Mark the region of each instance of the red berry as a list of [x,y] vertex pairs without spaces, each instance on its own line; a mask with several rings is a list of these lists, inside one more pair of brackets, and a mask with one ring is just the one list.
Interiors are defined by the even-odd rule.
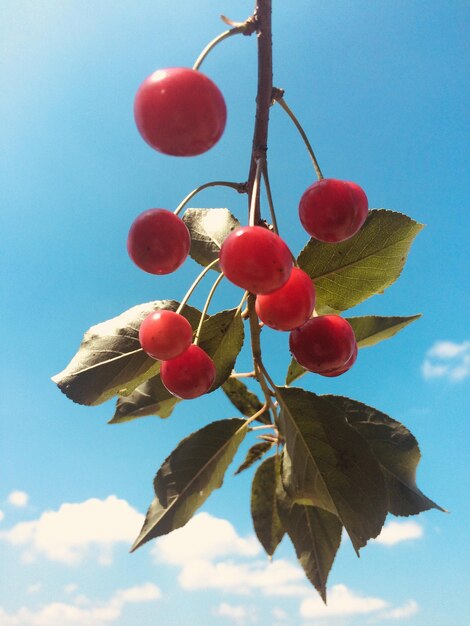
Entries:
[[130,229],[127,242],[127,247],[129,255],[136,265],[146,272],[161,275],[173,272],[184,262],[189,252],[191,241],[188,229],[183,221],[173,213],[165,209],[150,209],[139,215],[133,223]]
[[139,334],[139,340],[142,347],[145,352],[154,359],[167,360],[175,358],[188,349],[192,342],[193,331],[191,326],[187,319],[181,315],[169,310],[161,310],[149,314],[143,321],[140,327]]
[[260,319],[268,326],[276,330],[287,331],[292,330],[302,325],[311,317],[315,304],[315,287],[309,276],[301,269],[294,267],[288,280],[281,288],[267,295],[258,295],[256,299],[256,312]]
[[191,345],[183,354],[171,360],[165,361],[161,364],[160,373],[162,381],[167,390],[175,396],[184,399],[192,399],[200,396],[206,393],[210,389],[214,382],[216,375],[216,370],[212,360],[199,346]]
[[236,285],[254,294],[266,294],[274,291],[286,283],[291,273],[293,263],[291,254],[285,242],[277,235],[266,228],[258,226],[246,226],[235,229],[223,242],[220,253],[220,267],[228,279]]
[[335,377],[343,374],[350,369],[354,364],[357,358],[358,354],[358,347],[356,342],[353,352],[351,356],[345,364],[340,368],[326,372],[322,372],[321,375],[329,377]]
[[362,226],[368,214],[368,201],[365,192],[356,183],[332,179],[323,179],[313,184],[304,192],[299,205],[299,217],[304,228],[311,236],[321,241],[333,243],[343,241],[353,236]]
[[224,130],[226,121],[226,107],[224,99],[218,87],[204,74],[199,71],[188,68],[169,68],[156,71],[141,84],[136,95],[134,106],[135,119],[139,132],[147,143],[156,150],[165,154],[177,156],[193,156],[206,152],[219,140]]
[[292,331],[289,340],[290,349],[294,357],[302,367],[310,371],[321,374],[342,368],[352,356],[356,343],[354,332],[350,324],[343,318],[337,315],[326,315],[312,318],[299,328]]

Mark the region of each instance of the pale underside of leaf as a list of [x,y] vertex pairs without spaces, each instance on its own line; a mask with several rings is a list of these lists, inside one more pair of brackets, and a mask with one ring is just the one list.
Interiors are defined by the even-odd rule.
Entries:
[[166,418],[171,415],[176,404],[181,401],[170,393],[164,386],[159,375],[157,375],[137,387],[129,396],[119,397],[116,404],[115,416],[107,423],[112,424],[124,423],[142,417],[155,415],[161,418]]
[[[160,363],[152,359],[141,349],[138,337],[140,325],[145,317],[153,311],[166,309],[174,311],[178,306],[178,302],[167,300],[146,303],[134,307],[114,318],[91,327],[85,334],[78,351],[66,368],[52,378],[64,394],[76,403],[88,405],[96,405],[104,402],[117,394],[127,395],[143,382],[159,372]],[[187,306],[182,314],[189,320],[194,328],[197,324],[200,313],[194,308]]]
[[380,467],[370,451],[368,444],[348,423],[343,414],[329,403],[312,393],[300,389],[284,387],[275,389],[281,407],[280,428],[285,440],[282,468],[284,487],[291,498],[298,503],[318,506],[337,516],[346,529],[357,552],[367,541],[380,533],[387,511],[387,495],[384,478]]
[[[197,262],[204,266],[206,266],[213,261],[218,258],[222,244],[231,232],[241,225],[239,222],[226,208],[190,208],[185,211],[183,219],[187,226],[191,236],[191,243],[190,256]],[[220,271],[216,264],[213,270]]]
[[[353,328],[359,349],[372,346],[395,335],[409,324],[421,317],[421,314],[410,316],[367,316],[346,318]],[[308,372],[292,358],[286,377],[286,384],[289,385]]]
[[222,485],[224,475],[248,429],[246,421],[240,418],[234,418],[214,422],[185,438],[163,463],[154,480],[155,497],[147,513],[143,527],[131,550],[133,551],[151,539],[168,533],[186,524],[195,512],[213,491]]
[[366,223],[355,236],[343,242],[330,244],[311,239],[298,258],[300,268],[307,272],[314,282],[316,289],[316,309],[319,314],[344,311],[356,305],[375,294],[381,293],[399,277],[405,263],[408,252],[415,237],[423,226],[403,214],[383,209],[370,210]]

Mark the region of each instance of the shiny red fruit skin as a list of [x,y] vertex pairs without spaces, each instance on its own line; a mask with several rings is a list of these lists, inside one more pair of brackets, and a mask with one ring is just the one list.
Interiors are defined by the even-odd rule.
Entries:
[[191,345],[184,353],[174,359],[162,362],[160,370],[161,379],[167,390],[175,396],[182,399],[192,399],[200,396],[206,393],[212,386],[215,380],[216,374],[216,370],[212,360],[199,346]]
[[361,187],[354,183],[335,179],[323,179],[311,185],[302,195],[299,205],[299,215],[301,223],[309,235],[323,242],[334,243],[340,242],[348,239],[358,232],[368,215],[368,199]]
[[299,328],[292,331],[289,340],[290,351],[299,364],[309,371],[321,374],[342,368],[352,356],[356,343],[354,332],[350,324],[343,318],[337,315],[325,315],[312,318]]
[[150,209],[139,215],[133,223],[130,229],[127,242],[127,248],[130,257],[138,267],[149,273],[159,275],[167,274],[172,272],[182,265],[188,255],[191,242],[190,234],[184,222],[172,212],[165,209]]
[[280,331],[290,331],[302,325],[311,317],[315,304],[315,287],[309,276],[301,269],[294,267],[288,280],[281,288],[269,294],[257,296],[255,307],[257,315],[267,326]]
[[265,294],[273,292],[283,286],[287,281],[291,273],[293,263],[291,254],[285,242],[277,235],[266,228],[258,226],[244,226],[233,231],[223,243],[221,248],[219,264],[226,277],[234,284],[254,294]]
[[326,372],[322,372],[321,375],[328,377],[335,377],[343,374],[349,370],[353,366],[357,359],[358,353],[358,347],[356,342],[353,352],[351,356],[345,364],[341,367],[337,369]]
[[154,359],[167,360],[175,358],[188,349],[192,342],[193,330],[188,320],[178,313],[168,310],[160,310],[149,314],[143,321],[139,330],[139,340],[142,347],[145,352]]
[[206,152],[219,140],[225,128],[227,113],[223,95],[211,79],[199,71],[188,68],[169,68],[158,70],[149,76],[139,87],[134,101],[134,116],[140,134],[151,147],[164,154],[176,156],[194,156]]

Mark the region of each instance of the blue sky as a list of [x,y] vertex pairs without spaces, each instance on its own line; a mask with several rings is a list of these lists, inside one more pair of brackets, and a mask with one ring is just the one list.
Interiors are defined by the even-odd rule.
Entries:
[[[356,181],[367,191],[371,206],[400,210],[428,226],[417,238],[401,279],[384,293],[355,308],[354,314],[409,315],[422,311],[423,318],[389,341],[362,352],[354,369],[340,379],[303,378],[309,390],[347,395],[378,408],[406,424],[418,438],[423,456],[417,479],[427,495],[451,511],[450,516],[434,511],[409,519],[391,519],[383,536],[363,550],[359,561],[345,538],[329,580],[330,607],[325,611],[297,565],[292,549],[284,539],[271,565],[255,542],[249,511],[250,471],[234,478],[229,470],[223,489],[215,492],[188,527],[127,555],[152,496],[152,478],[163,460],[182,437],[215,419],[234,416],[234,410],[221,393],[179,405],[169,420],[148,417],[125,425],[108,426],[114,402],[91,408],[72,404],[49,379],[68,363],[88,326],[115,316],[133,305],[155,299],[181,298],[199,269],[190,261],[174,275],[156,278],[139,271],[128,259],[124,242],[135,215],[150,207],[174,208],[189,190],[211,179],[245,180],[251,143],[255,81],[255,38],[234,37],[215,50],[202,66],[224,92],[230,117],[220,144],[203,156],[183,160],[156,154],[139,137],[132,118],[133,95],[143,79],[157,68],[191,65],[206,42],[223,29],[218,14],[241,20],[251,13],[251,1],[211,0],[171,2],[122,2],[3,0],[0,24],[0,141],[2,315],[3,319],[0,514],[0,626],[262,625],[351,626],[367,623],[403,623],[419,626],[463,625],[468,623],[468,464],[467,459],[469,380],[468,275],[469,191],[466,105],[469,100],[469,44],[464,32],[470,16],[468,2],[350,1],[274,3],[275,84],[286,89],[286,98],[308,132],[326,176]],[[299,197],[315,176],[296,130],[280,109],[272,109],[269,152],[270,174],[281,233],[296,253],[307,239],[296,217]],[[289,362],[286,336],[267,331],[263,336],[265,360],[279,383]],[[207,190],[191,206],[227,207],[243,221],[247,213],[243,198],[229,190]],[[225,288],[212,310],[239,302],[237,290]],[[201,306],[205,289],[193,302]]]

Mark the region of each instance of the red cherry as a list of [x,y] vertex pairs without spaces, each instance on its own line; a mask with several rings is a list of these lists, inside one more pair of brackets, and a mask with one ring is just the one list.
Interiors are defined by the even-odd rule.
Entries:
[[244,226],[236,229],[226,238],[221,247],[219,264],[227,278],[236,285],[254,294],[266,294],[274,291],[286,283],[291,273],[293,263],[291,254],[285,242],[277,235],[266,228],[258,226]]
[[368,214],[368,201],[365,192],[355,183],[333,179],[323,179],[311,185],[303,194],[299,206],[299,217],[304,228],[311,236],[321,241],[332,243],[344,241],[356,234],[363,224]]
[[290,349],[294,357],[302,367],[310,371],[321,374],[342,368],[352,356],[356,342],[354,332],[350,324],[343,318],[337,315],[326,315],[312,318],[299,328],[292,331],[289,340]]
[[326,372],[322,372],[321,375],[328,377],[335,377],[343,374],[349,370],[354,364],[357,358],[358,354],[358,347],[356,342],[353,352],[351,356],[345,364],[340,368]]
[[136,265],[146,272],[159,275],[171,273],[181,266],[188,255],[191,242],[190,234],[184,222],[173,213],[165,209],[150,209],[139,215],[133,223],[130,229],[127,242],[127,247],[129,255]]
[[285,331],[292,330],[302,325],[311,317],[315,304],[315,287],[309,276],[301,269],[294,267],[288,280],[281,288],[269,294],[257,296],[255,306],[258,317],[268,326],[276,330]]
[[165,154],[177,156],[193,156],[206,152],[220,139],[226,125],[226,107],[224,99],[218,87],[204,74],[199,71],[188,68],[169,68],[156,71],[141,84],[136,95],[134,106],[135,119],[139,132],[147,143],[156,150]]
[[212,360],[199,346],[191,345],[183,354],[171,360],[165,361],[161,364],[160,373],[162,381],[167,390],[175,396],[184,399],[192,399],[200,396],[206,393],[210,389],[214,382],[216,375],[216,371],[215,366]]
[[149,314],[143,321],[140,327],[139,334],[139,340],[142,347],[145,352],[154,359],[167,360],[175,358],[188,349],[192,342],[193,330],[188,320],[181,315],[169,310],[160,310]]

